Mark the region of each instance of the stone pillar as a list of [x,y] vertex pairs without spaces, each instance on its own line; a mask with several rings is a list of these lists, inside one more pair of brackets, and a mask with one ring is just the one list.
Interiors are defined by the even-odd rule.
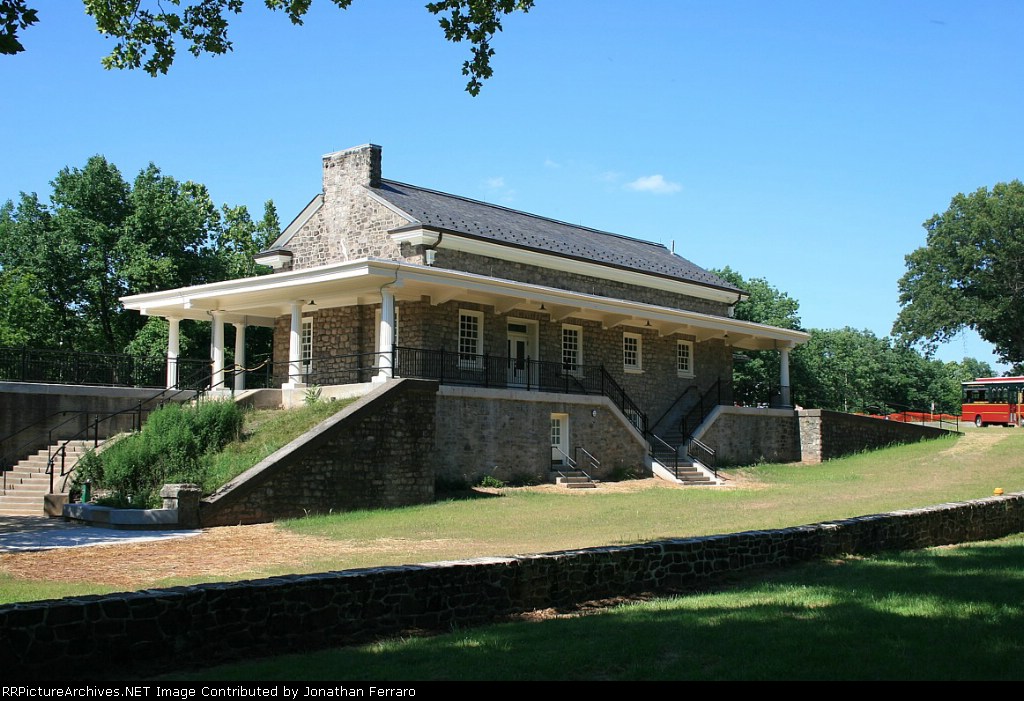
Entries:
[[245,373],[243,369],[246,361],[245,354],[245,334],[246,324],[237,322],[233,324],[235,331],[235,344],[234,353],[235,359],[234,390],[237,392],[245,389]]
[[301,329],[303,300],[298,300],[291,303],[291,312],[289,342],[289,352],[288,357],[289,361],[287,382],[283,386],[287,388],[294,388],[304,386],[304,380],[302,376],[301,359]]
[[211,388],[216,389],[222,389],[224,380],[224,362],[225,358],[224,349],[224,334],[223,311],[212,311],[212,346],[211,350],[213,367],[212,371]]
[[789,347],[784,347],[779,349],[780,355],[780,372],[781,402],[782,406],[787,408],[792,406],[790,385],[789,360]]
[[393,377],[393,359],[392,355],[394,336],[395,314],[395,300],[393,291],[383,287],[381,291],[382,299],[380,326],[378,334],[377,361],[379,371],[372,381],[381,382]]
[[160,493],[162,500],[162,509],[177,509],[177,527],[185,529],[195,529],[200,527],[200,509],[201,489],[197,484],[163,484]]
[[180,320],[174,317],[168,317],[168,337],[166,378],[167,388],[173,388],[178,385],[179,375],[178,357],[180,350],[180,332],[179,328]]

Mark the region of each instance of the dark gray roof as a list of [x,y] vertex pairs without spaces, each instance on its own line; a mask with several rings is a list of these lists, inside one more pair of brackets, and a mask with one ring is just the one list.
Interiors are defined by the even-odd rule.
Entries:
[[495,205],[388,180],[382,180],[373,192],[412,217],[425,227],[502,244],[664,277],[731,291],[741,291],[732,284],[668,250],[664,245],[570,224]]

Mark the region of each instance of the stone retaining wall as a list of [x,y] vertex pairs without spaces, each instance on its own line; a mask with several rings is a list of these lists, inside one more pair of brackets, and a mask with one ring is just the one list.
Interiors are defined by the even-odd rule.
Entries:
[[117,677],[360,642],[413,631],[436,631],[486,623],[507,614],[627,594],[670,593],[723,575],[847,554],[867,554],[997,538],[1024,531],[1024,492],[1011,495],[769,531],[758,531],[537,555],[287,576],[248,582],[220,583],[0,606],[0,655],[11,682],[15,677],[43,679]]
[[200,520],[203,527],[263,522],[313,513],[372,508],[390,508],[434,501],[434,470],[429,460],[434,444],[434,416],[438,383],[430,381],[403,379],[383,384],[233,480],[200,503]]
[[950,431],[933,427],[879,419],[871,417],[824,410],[791,410],[720,406],[715,408],[695,434],[697,438],[716,450],[716,461],[719,466],[755,464],[761,462],[802,462],[811,464],[889,445],[911,443],[949,435]]
[[933,427],[825,410],[799,410],[800,438],[804,462],[814,463],[893,444],[911,443],[949,435],[949,431]]

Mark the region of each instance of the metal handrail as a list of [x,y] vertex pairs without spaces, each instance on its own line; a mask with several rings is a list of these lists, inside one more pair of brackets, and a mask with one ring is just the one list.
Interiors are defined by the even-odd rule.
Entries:
[[[680,446],[672,446],[663,439],[655,434],[651,433],[649,436],[666,448],[672,453],[673,457],[672,471],[674,476],[678,479],[679,460]],[[650,453],[651,457],[654,458],[656,450],[654,445],[652,443]]]
[[699,391],[697,385],[689,385],[676,399],[672,404],[656,421],[651,424],[651,431],[656,430],[663,420],[670,415],[670,414],[687,395],[690,391]]
[[716,451],[712,448],[698,439],[691,437],[687,444],[687,456],[699,463],[706,468],[710,469],[716,478],[718,477],[718,471],[715,463],[716,459]]
[[575,452],[577,456],[576,460],[577,466],[579,463],[578,455],[581,451],[587,458],[590,469],[597,470],[600,468],[601,462],[592,454],[582,446],[575,446]]
[[[684,438],[690,438],[695,430],[697,429],[714,407],[721,404],[721,387],[722,381],[720,377],[706,392],[702,393],[697,404],[682,418],[680,426],[680,432]],[[712,393],[717,393],[717,399],[712,403],[705,403]],[[696,421],[691,424],[692,419],[696,416],[699,416]]]
[[[132,431],[136,431],[141,429],[146,404],[160,400],[160,407],[164,406],[167,402],[184,393],[191,393],[198,396],[204,391],[213,388],[208,386],[206,390],[188,389],[180,389],[180,382],[178,386],[167,388],[126,408],[97,417],[92,423],[87,422],[86,427],[49,451],[45,472],[49,477],[49,492],[53,493],[55,470],[55,462],[58,455],[61,459],[61,477],[65,477],[72,472],[66,469],[66,458],[67,446],[72,442],[79,439],[84,434],[88,440],[89,430],[93,431],[94,448],[99,446],[99,425],[129,412],[133,414]],[[194,375],[186,385],[200,385],[200,380],[207,376],[212,377],[210,370],[206,369],[203,374]],[[229,377],[225,376],[225,382]]]

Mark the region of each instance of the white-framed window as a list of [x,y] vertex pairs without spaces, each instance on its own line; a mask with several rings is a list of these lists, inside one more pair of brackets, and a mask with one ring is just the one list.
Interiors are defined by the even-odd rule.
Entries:
[[678,340],[677,343],[677,352],[676,356],[677,374],[679,377],[690,378],[694,377],[693,341]]
[[579,375],[582,371],[583,358],[582,339],[582,327],[573,325],[562,325],[562,363],[564,368],[569,372],[575,375]]
[[301,322],[300,339],[300,367],[302,375],[309,375],[312,371],[313,343],[313,317],[303,317]]
[[483,338],[483,312],[459,310],[459,332],[458,341],[459,365],[463,368],[482,368]]
[[625,372],[642,372],[642,337],[640,334],[628,333],[623,333],[623,363]]

